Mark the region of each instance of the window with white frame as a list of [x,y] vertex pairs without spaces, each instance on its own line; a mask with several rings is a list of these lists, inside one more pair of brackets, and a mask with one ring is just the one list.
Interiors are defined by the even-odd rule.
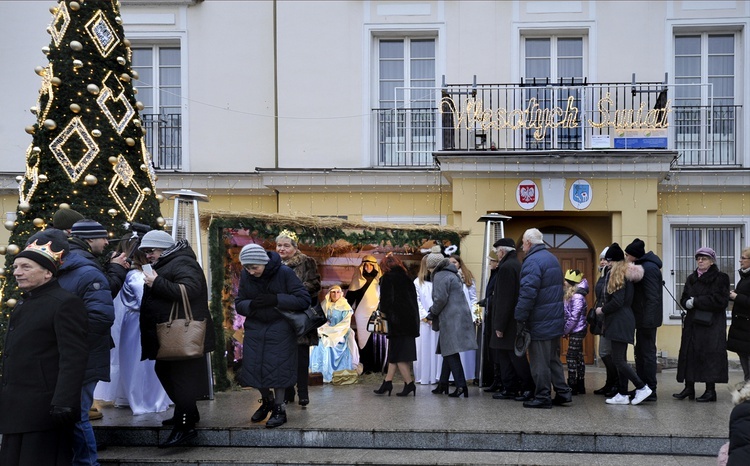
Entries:
[[[716,264],[719,270],[727,274],[730,279],[730,289],[734,289],[735,279],[735,270],[741,249],[742,226],[728,225],[682,226],[674,225],[671,230],[672,240],[672,263],[671,267],[672,285],[672,292],[675,299],[679,302],[687,277],[696,270],[695,251],[701,247],[711,247],[716,253]],[[680,315],[680,308],[673,300],[667,309],[671,309],[671,314]]]
[[133,69],[138,72],[139,79],[134,82],[138,90],[137,98],[145,105],[141,115],[146,132],[146,144],[152,155],[155,168],[166,170],[180,170],[182,166],[182,116],[181,51],[178,45],[153,45],[149,46],[133,46]]
[[436,38],[412,37],[408,38],[377,38],[377,108],[375,112],[377,143],[377,165],[395,166],[432,165],[432,152],[436,148],[437,98],[435,94],[436,78]]
[[[559,107],[566,108],[569,97],[574,97],[574,104],[581,109],[581,97],[579,89],[573,89],[568,86],[584,83],[585,43],[583,36],[552,36],[550,37],[524,37],[523,42],[524,65],[524,84],[527,88],[524,99],[528,104],[533,98],[541,108]],[[580,127],[576,128],[559,128],[541,140],[534,138],[532,129],[527,131],[525,137],[525,144],[528,149],[550,149],[554,147],[561,149],[581,149],[583,141]]]
[[674,38],[674,55],[675,82],[674,109],[676,133],[676,147],[681,153],[679,163],[686,165],[732,165],[736,163],[737,121],[739,107],[735,106],[735,101],[738,66],[736,54],[737,33],[731,32],[712,32],[676,34]]

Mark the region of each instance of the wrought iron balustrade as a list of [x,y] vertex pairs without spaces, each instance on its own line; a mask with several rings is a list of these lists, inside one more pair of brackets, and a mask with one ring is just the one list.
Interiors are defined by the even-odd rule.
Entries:
[[157,170],[178,171],[182,169],[182,131],[181,114],[141,114],[142,124],[146,131],[144,136],[147,148],[152,156],[154,167]]

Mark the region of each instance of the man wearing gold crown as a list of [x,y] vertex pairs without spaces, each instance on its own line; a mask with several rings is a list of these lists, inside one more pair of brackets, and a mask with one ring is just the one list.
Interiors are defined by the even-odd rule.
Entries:
[[72,446],[73,426],[80,418],[81,388],[88,358],[87,335],[87,316],[81,299],[61,288],[55,277],[63,258],[68,251],[67,239],[60,230],[38,232],[33,241],[14,259],[13,274],[23,295],[11,314],[4,348],[2,382],[0,389],[0,432],[2,438],[0,449],[0,465],[70,465],[72,461]]

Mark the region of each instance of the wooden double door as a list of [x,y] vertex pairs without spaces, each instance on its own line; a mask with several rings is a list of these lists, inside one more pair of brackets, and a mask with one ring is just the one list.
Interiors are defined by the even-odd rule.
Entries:
[[[592,251],[588,249],[572,249],[550,248],[550,250],[558,259],[564,272],[569,269],[576,269],[582,271],[585,279],[589,282],[589,292],[586,297],[587,310],[592,308],[595,302],[595,285],[598,278],[597,268],[598,264],[594,265]],[[583,348],[584,356],[584,360],[586,364],[593,364],[595,360],[595,351],[594,336],[589,331],[584,340]],[[568,345],[568,338],[561,338],[561,362],[566,363],[566,356]]]

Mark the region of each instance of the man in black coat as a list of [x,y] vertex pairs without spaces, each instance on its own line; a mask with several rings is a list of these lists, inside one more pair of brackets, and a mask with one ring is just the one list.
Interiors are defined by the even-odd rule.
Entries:
[[73,458],[73,426],[80,417],[81,390],[88,357],[87,334],[87,316],[83,302],[76,296],[60,287],[55,277],[63,257],[68,249],[66,236],[59,229],[40,233],[14,260],[14,276],[22,292],[22,298],[14,308],[10,318],[3,356],[2,384],[0,388],[0,432],[2,439],[0,450],[0,465],[70,465]]
[[490,320],[493,328],[493,333],[490,340],[490,347],[494,360],[499,362],[504,391],[493,395],[493,399],[516,399],[520,401],[528,401],[534,398],[534,384],[531,374],[528,360],[525,355],[521,357],[516,356],[514,349],[514,344],[517,328],[514,312],[518,299],[520,287],[520,276],[521,264],[517,257],[514,240],[510,238],[502,238],[494,243],[499,261],[496,274],[493,297],[490,304],[490,309],[492,316]]
[[661,259],[651,251],[645,253],[645,243],[637,238],[625,248],[626,260],[644,268],[644,276],[641,281],[634,283],[634,296],[632,306],[636,322],[635,346],[634,350],[637,375],[648,385],[653,393],[643,401],[656,401],[657,371],[656,340],[657,328],[661,326],[663,321],[662,275],[661,271],[662,265]]

